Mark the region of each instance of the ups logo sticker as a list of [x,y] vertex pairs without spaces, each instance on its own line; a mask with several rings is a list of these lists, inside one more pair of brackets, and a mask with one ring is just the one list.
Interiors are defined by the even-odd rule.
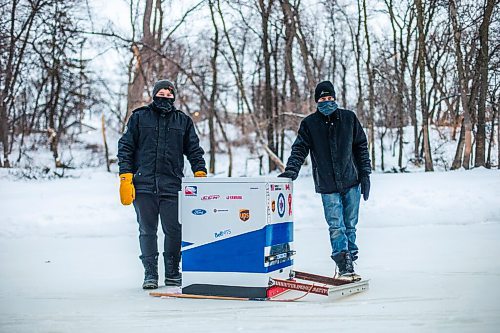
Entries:
[[240,209],[239,212],[239,218],[244,222],[248,221],[250,218],[250,214],[249,209]]

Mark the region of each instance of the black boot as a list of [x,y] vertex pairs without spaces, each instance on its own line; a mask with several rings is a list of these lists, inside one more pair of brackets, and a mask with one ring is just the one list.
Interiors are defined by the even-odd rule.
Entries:
[[346,251],[343,251],[332,257],[336,264],[339,270],[337,278],[339,279],[351,281],[357,281],[362,278],[354,272],[354,266],[352,258],[350,252]]
[[352,260],[353,262],[356,261],[358,258],[358,251],[354,251],[352,252],[351,253]]
[[144,276],[145,274],[144,281],[142,287],[144,289],[158,289],[158,254],[154,255],[148,256],[139,256],[143,264],[145,271]]
[[179,271],[180,253],[176,254],[168,253],[164,252],[165,272],[165,286],[181,286],[182,282],[181,275]]

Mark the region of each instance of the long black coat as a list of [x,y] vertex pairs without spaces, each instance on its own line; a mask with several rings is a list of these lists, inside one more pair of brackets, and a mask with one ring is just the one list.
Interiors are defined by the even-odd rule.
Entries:
[[199,139],[195,131],[191,118],[178,110],[166,113],[157,110],[150,105],[138,109],[133,112],[128,122],[126,131],[120,139],[118,145],[119,173],[134,173],[133,182],[137,193],[152,193],[160,195],[177,195],[181,187],[181,180],[183,176],[184,160],[183,154],[187,156],[193,172],[200,171],[206,171],[205,164],[203,157],[204,152],[199,143]]
[[291,170],[298,173],[308,154],[311,153],[312,166],[316,192],[325,194],[332,193],[341,193],[353,186],[359,184],[359,179],[371,173],[370,160],[367,147],[367,139],[362,127],[354,112],[339,108],[331,115],[327,117],[317,111],[302,120],[297,137],[292,147],[292,151],[287,163],[286,170]]

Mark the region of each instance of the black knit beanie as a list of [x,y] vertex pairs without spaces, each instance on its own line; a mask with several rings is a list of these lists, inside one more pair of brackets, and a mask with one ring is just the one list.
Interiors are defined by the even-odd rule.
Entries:
[[315,102],[318,103],[318,101],[321,97],[330,96],[331,96],[336,99],[335,91],[334,88],[333,84],[329,81],[322,81],[316,86],[315,91]]
[[167,80],[160,80],[156,82],[153,89],[153,93],[152,97],[155,97],[159,90],[160,91],[162,89],[167,89],[171,91],[171,92],[174,96],[174,101],[176,97],[176,91],[174,85],[171,81]]

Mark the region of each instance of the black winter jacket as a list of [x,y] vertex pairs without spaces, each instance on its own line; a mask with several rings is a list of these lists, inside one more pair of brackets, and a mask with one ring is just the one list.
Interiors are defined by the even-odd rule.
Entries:
[[160,195],[177,195],[181,187],[181,178],[183,177],[184,161],[185,154],[190,162],[193,173],[197,171],[206,171],[205,164],[203,157],[204,152],[199,143],[199,139],[195,131],[191,118],[178,110],[166,113],[156,110],[151,104],[135,110],[129,119],[126,130],[118,143],[119,173],[134,173],[133,182],[137,193],[152,193]]
[[339,108],[331,115],[327,117],[317,111],[302,120],[297,137],[292,147],[292,151],[287,163],[286,170],[291,170],[298,173],[309,152],[311,153],[312,166],[316,192],[325,194],[334,193],[342,193],[351,187],[359,184],[359,179],[364,176],[368,176],[371,172],[370,160],[367,147],[367,139],[362,127],[354,112]]

